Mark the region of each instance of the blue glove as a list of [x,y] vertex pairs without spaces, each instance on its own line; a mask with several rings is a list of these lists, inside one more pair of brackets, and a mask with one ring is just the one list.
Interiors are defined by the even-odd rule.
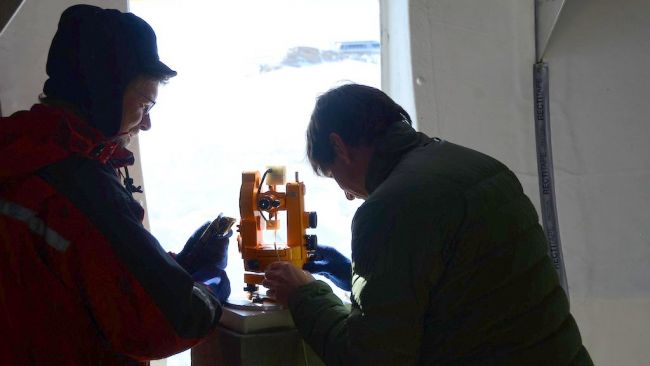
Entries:
[[208,288],[218,299],[222,303],[228,298],[231,292],[230,281],[225,271],[215,265],[204,267],[193,273],[192,272],[192,277],[196,282],[200,282],[208,286]]
[[176,257],[176,261],[188,272],[192,274],[205,267],[210,267],[215,266],[219,269],[225,269],[227,265],[227,256],[229,240],[233,230],[229,230],[228,233],[222,236],[207,236],[201,237],[206,228],[209,226],[210,222],[206,222],[191,235],[181,252]]
[[316,250],[312,261],[306,263],[302,268],[308,272],[322,275],[330,280],[338,287],[349,292],[351,289],[351,282],[352,276],[351,261],[346,257],[332,247],[328,246],[319,245]]

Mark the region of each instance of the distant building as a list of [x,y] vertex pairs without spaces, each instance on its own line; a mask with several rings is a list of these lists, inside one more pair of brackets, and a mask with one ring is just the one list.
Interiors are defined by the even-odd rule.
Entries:
[[348,41],[346,42],[341,42],[339,45],[339,52],[344,53],[380,53],[380,41]]
[[283,67],[303,67],[328,62],[335,62],[345,60],[354,60],[363,62],[378,63],[380,58],[380,54],[381,46],[379,41],[348,41],[335,44],[334,49],[321,49],[313,47],[303,46],[291,47],[287,52],[282,61],[278,63],[267,63],[259,64],[259,72],[269,72],[277,70]]

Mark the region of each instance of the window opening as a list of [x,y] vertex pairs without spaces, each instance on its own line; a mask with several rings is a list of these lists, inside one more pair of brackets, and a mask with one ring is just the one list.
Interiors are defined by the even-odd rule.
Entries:
[[[309,230],[318,236],[318,243],[334,246],[345,255],[350,256],[350,226],[353,214],[362,201],[347,201],[335,181],[313,175],[305,150],[305,132],[317,95],[346,82],[356,82],[381,88],[379,4],[378,0],[312,0],[186,1],[130,0],[130,10],[148,21],[157,32],[160,57],[179,74],[161,87],[156,106],[151,113],[152,129],[140,134],[140,151],[150,229],[167,251],[179,252],[192,232],[205,221],[214,219],[219,213],[239,218],[239,193],[242,172],[252,170],[264,171],[268,165],[285,165],[289,180],[297,170],[306,187],[305,207],[318,213],[318,228]],[[228,273],[234,292],[243,288],[243,264],[234,238],[229,247]],[[190,365],[189,352],[168,359],[168,365]],[[283,241],[279,234],[271,240]]]

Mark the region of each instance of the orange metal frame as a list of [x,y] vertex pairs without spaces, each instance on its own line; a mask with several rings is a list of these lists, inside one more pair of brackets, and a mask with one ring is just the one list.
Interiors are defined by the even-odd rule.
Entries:
[[[239,225],[238,246],[244,262],[245,271],[244,280],[246,284],[260,284],[264,277],[263,273],[269,264],[276,261],[287,261],[300,268],[307,262],[308,257],[306,229],[310,228],[309,213],[304,211],[304,203],[305,187],[303,182],[290,182],[286,183],[284,192],[277,191],[275,185],[269,185],[267,191],[260,192],[260,171],[243,172],[239,199],[241,220]],[[263,230],[279,230],[279,221],[270,219],[266,222],[262,217],[258,202],[266,198],[270,202],[275,202],[275,206],[262,210],[268,213],[270,218],[277,216],[277,211],[286,211],[287,223],[287,243],[263,243]]]

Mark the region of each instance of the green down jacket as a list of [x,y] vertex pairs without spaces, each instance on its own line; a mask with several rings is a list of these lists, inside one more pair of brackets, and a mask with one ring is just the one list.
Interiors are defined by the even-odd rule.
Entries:
[[352,225],[353,286],[351,311],[345,307],[324,282],[317,281],[299,288],[291,298],[289,305],[295,324],[304,338],[328,365],[593,365],[582,343],[577,325],[570,313],[568,302],[547,252],[547,243],[534,207],[523,191],[517,177],[500,162],[476,151],[418,133],[405,123],[394,125],[378,143],[365,181],[370,196],[356,213]]

